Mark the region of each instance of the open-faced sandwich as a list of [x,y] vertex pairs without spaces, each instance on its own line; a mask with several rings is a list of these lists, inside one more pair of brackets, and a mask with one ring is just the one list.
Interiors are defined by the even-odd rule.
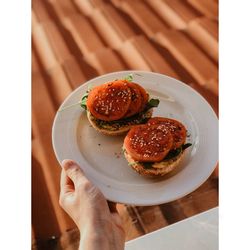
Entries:
[[141,175],[148,176],[163,176],[176,168],[183,157],[185,149],[192,145],[186,142],[187,132],[185,126],[179,121],[172,119],[160,117],[155,117],[150,119],[146,124],[135,126],[129,131],[124,140],[123,149],[125,157],[132,168]]
[[152,117],[152,108],[157,107],[159,103],[159,99],[153,99],[149,100],[149,96],[145,89],[138,84],[123,78],[122,80],[117,80],[97,86],[88,91],[83,97],[81,106],[87,110],[87,117],[92,126],[98,131],[104,134],[111,135],[119,135],[128,131],[132,126],[145,123]]

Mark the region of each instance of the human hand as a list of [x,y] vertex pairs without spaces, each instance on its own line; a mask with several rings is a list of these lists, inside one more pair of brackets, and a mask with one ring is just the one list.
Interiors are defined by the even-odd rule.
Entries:
[[68,160],[64,160],[62,164],[61,182],[60,187],[61,185],[60,197],[59,202],[63,209],[67,212],[77,225],[80,231],[80,244],[79,249],[86,249],[90,250],[94,249],[113,250],[117,250],[124,249],[125,237],[121,219],[116,209],[115,204],[111,204],[110,208],[104,196],[99,189],[88,180],[80,167],[74,161]]

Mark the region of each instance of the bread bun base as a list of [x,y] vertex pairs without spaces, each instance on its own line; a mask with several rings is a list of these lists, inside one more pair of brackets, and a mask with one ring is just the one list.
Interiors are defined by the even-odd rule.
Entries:
[[158,162],[154,163],[152,167],[150,168],[146,168],[140,163],[136,161],[131,157],[125,149],[124,151],[124,155],[128,162],[131,167],[138,173],[143,176],[151,177],[162,176],[163,176],[172,171],[178,167],[180,163],[183,158],[184,154],[184,152],[182,152],[177,156],[167,161]]

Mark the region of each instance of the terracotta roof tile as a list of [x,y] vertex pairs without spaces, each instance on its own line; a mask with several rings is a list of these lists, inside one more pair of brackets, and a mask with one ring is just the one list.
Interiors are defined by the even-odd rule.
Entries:
[[52,48],[49,42],[43,27],[40,23],[38,26],[33,29],[32,33],[33,43],[36,51],[41,63],[43,71],[50,83],[48,86],[52,93],[54,98],[55,104],[57,108],[64,99],[72,90],[65,74],[56,58]]
[[159,18],[157,14],[153,12],[153,11],[148,5],[146,2],[142,1],[125,0],[121,2],[120,7],[123,10],[129,15],[131,16],[131,17],[135,22],[149,37],[154,36],[154,34],[160,31],[164,31],[168,29],[168,25],[167,25]]
[[98,51],[94,53],[90,54],[86,57],[87,62],[96,69],[99,74],[103,74],[115,71],[125,70],[126,69],[125,65],[119,56],[116,52],[109,48],[107,48]]
[[[33,168],[38,167],[33,171],[42,171],[45,181],[46,179],[47,192],[48,190],[47,196],[53,206],[52,210],[55,216],[55,220],[57,221],[59,230],[58,231],[54,231],[54,235],[59,235],[60,232],[65,230],[75,225],[72,222],[60,207],[58,202],[59,194],[59,186],[60,168],[53,152],[51,141],[51,129],[55,113],[55,109],[50,95],[46,86],[46,82],[40,73],[32,74],[32,121],[32,125],[35,137],[39,141],[32,143],[32,151],[34,158],[36,162]],[[35,224],[34,227],[36,235],[40,235],[46,233],[46,231],[42,231],[39,227],[43,226]],[[48,218],[46,218],[46,213],[41,214],[41,211],[34,211],[41,216],[40,221],[44,220],[48,224]],[[41,189],[36,189],[32,190],[37,194],[36,191],[41,193]],[[43,178],[41,174],[38,178],[41,182]],[[47,214],[50,212],[46,210]]]
[[156,39],[159,43],[167,48],[174,56],[189,72],[201,85],[209,89],[218,95],[218,86],[217,82],[218,74],[218,69],[194,43],[190,40],[184,34],[179,31],[169,31],[164,33],[160,32],[156,34]]
[[37,17],[37,20],[40,22],[46,21],[51,19],[51,18],[45,6],[43,1],[39,0],[33,0],[32,3],[32,9],[35,13]]
[[216,21],[207,19],[203,17],[192,21],[188,24],[187,31],[188,35],[194,39],[200,46],[211,58],[217,62],[218,62],[218,24]]
[[78,10],[75,6],[73,2],[68,0],[50,0],[46,3],[48,7],[49,8],[53,8],[59,19],[63,19],[66,17],[67,17],[78,14]]
[[105,45],[91,23],[88,19],[80,15],[76,15],[70,17],[63,20],[64,27],[69,30],[80,49],[83,54],[83,55],[103,49]]
[[218,20],[218,3],[216,1],[208,0],[187,0],[190,5],[191,5],[206,16],[207,17],[217,20]]
[[[32,202],[33,200],[32,207],[32,213],[33,233],[33,237],[40,238],[45,238],[49,235],[60,235],[60,228],[58,224],[58,216],[56,215],[54,206],[50,197],[48,194],[51,193],[50,187],[47,186],[47,180],[44,175],[42,167],[43,161],[40,162],[41,159],[36,159],[35,155],[40,149],[40,144],[38,140],[33,140],[32,143],[33,154],[32,159]],[[45,220],[51,223],[44,223]]]
[[36,27],[37,26],[39,22],[37,17],[33,9],[32,10],[32,27]]
[[150,71],[151,70],[150,67],[144,59],[143,57],[136,47],[133,42],[133,39],[130,39],[123,43],[123,45],[118,51],[128,66],[129,69],[133,69]]
[[73,0],[73,1],[77,7],[83,14],[87,16],[91,15],[94,10],[96,9],[100,9],[107,4],[108,4],[108,1],[102,0]]
[[113,7],[110,5],[106,5],[101,8],[102,9],[97,9],[93,11],[90,17],[97,29],[99,33],[108,45],[112,48],[118,48],[120,47],[122,42],[136,35],[135,31],[131,28],[129,24],[120,16],[118,11]]
[[50,69],[57,66],[58,63],[57,62],[55,55],[50,43],[49,42],[45,32],[44,29],[41,24],[39,24],[34,27],[32,27],[32,39],[33,43],[41,62],[44,69]]
[[61,66],[58,65],[58,66],[44,72],[44,76],[46,80],[47,84],[47,86],[50,92],[56,109],[58,109],[61,104],[66,97],[71,93],[72,89],[72,88],[68,79],[66,75]]
[[151,7],[155,10],[168,25],[176,29],[185,29],[188,23],[192,20],[202,15],[196,12],[193,8],[184,1],[182,0],[156,0],[158,1],[152,0],[147,0],[147,1]]
[[141,35],[136,37],[132,39],[131,40],[132,43],[139,52],[144,61],[147,63],[151,70],[160,73],[168,75],[172,77],[178,78],[178,76],[170,64],[165,59],[154,47],[151,43],[146,37]]
[[36,73],[40,71],[40,68],[37,56],[36,57],[35,52],[36,51],[32,50],[32,73]]
[[71,58],[72,55],[68,47],[64,38],[60,32],[57,26],[54,22],[50,21],[47,21],[42,24],[47,36],[58,62],[61,63],[66,60],[70,58]]
[[69,58],[62,63],[62,67],[65,73],[67,78],[70,83],[71,87],[74,89],[80,85],[80,84],[84,83],[87,79],[86,75],[85,75],[80,66],[78,61],[72,56],[73,57]]
[[90,2],[90,1],[74,0],[74,2],[76,6],[80,12],[87,16],[91,14],[94,8],[94,7]]

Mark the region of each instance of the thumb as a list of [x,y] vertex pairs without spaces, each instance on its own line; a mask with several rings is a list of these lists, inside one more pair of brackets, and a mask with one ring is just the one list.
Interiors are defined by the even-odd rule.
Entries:
[[77,163],[72,160],[65,159],[67,160],[63,160],[62,164],[62,168],[64,169],[66,175],[71,179],[75,186],[77,186],[77,184],[83,182],[81,181],[87,180],[83,171]]

